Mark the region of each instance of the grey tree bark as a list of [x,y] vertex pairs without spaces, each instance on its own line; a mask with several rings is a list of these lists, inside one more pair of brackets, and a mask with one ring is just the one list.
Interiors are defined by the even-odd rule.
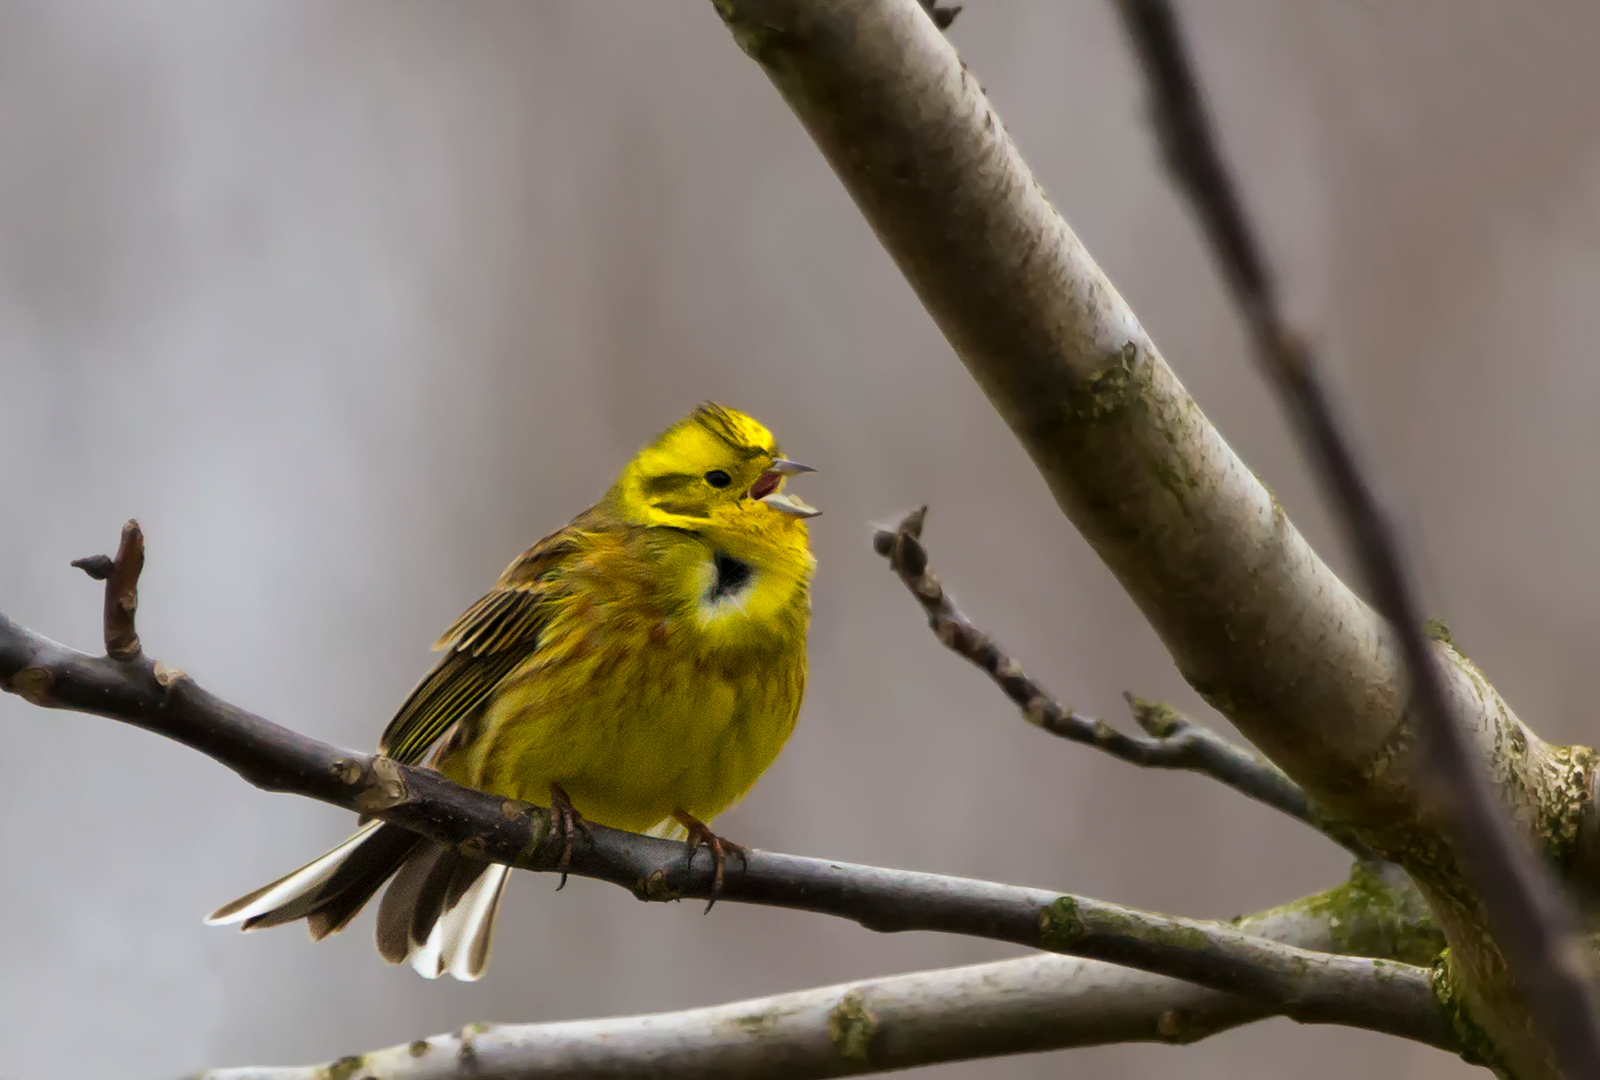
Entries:
[[[1472,1041],[1519,1077],[1555,1076],[1448,843],[1407,706],[1399,663],[1385,624],[1308,546],[1272,496],[1203,415],[1129,308],[1037,184],[973,75],[917,4],[715,0],[739,46],[759,63],[816,142],[936,323],[1034,461],[1061,506],[1156,629],[1187,681],[1316,801],[1412,874],[1450,940],[1450,987],[1474,1027]],[[1595,758],[1591,749],[1550,746],[1527,728],[1477,669],[1446,641],[1437,654],[1470,738],[1518,825],[1557,868],[1585,863]]]

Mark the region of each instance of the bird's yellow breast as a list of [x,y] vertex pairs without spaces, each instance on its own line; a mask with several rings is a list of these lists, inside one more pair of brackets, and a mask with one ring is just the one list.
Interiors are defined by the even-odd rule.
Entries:
[[553,783],[562,786],[581,815],[598,823],[639,832],[680,810],[707,822],[742,796],[776,756],[792,730],[805,685],[805,639],[812,560],[803,541],[764,553],[761,562],[737,557],[698,537],[672,529],[614,529],[586,535],[582,548],[552,573],[538,648],[503,682],[476,721],[477,731],[439,764],[448,776],[495,793],[543,804]]

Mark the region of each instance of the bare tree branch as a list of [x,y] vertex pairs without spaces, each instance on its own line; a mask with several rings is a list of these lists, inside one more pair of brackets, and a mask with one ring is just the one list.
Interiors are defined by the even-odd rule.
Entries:
[[[1190,1043],[1276,1013],[1259,1003],[1168,978],[1093,961],[1047,955],[867,980],[718,1006],[652,1015],[544,1024],[480,1026],[318,1066],[212,1069],[194,1080],[323,1080],[337,1076],[375,1080],[454,1080],[487,1075],[509,1080],[567,1077],[624,1077],[795,1080],[884,1071],[975,1058],[1125,1042]],[[1346,884],[1278,909],[1240,919],[1239,930],[1307,949],[1378,948],[1391,958],[1431,961],[1443,938],[1427,925],[1426,908],[1397,868],[1394,886],[1360,867]]]
[[[1061,507],[1157,631],[1186,680],[1330,816],[1349,823],[1374,850],[1404,867],[1427,898],[1450,940],[1450,986],[1488,1044],[1525,1080],[1555,1076],[1458,863],[1431,789],[1434,766],[1411,722],[1405,664],[1388,623],[1349,589],[1308,546],[1273,497],[1212,426],[1030,172],[974,76],[914,0],[713,0],[718,14],[800,119],[937,325],[1033,460]],[[1443,688],[1466,721],[1471,754],[1491,768],[1493,785],[1554,867],[1571,868],[1583,840],[1596,759],[1587,748],[1552,747],[1527,728],[1479,671],[1455,650],[1439,645]]]
[[921,537],[927,510],[926,505],[906,516],[895,530],[881,529],[874,534],[874,549],[886,558],[927,614],[930,627],[941,643],[988,674],[1031,723],[1054,735],[1099,749],[1125,762],[1143,767],[1187,770],[1205,775],[1325,833],[1362,861],[1377,861],[1380,857],[1347,829],[1318,819],[1302,789],[1277,767],[1170,708],[1125,694],[1138,724],[1148,733],[1142,738],[1125,734],[1103,720],[1087,717],[1061,704],[1025,673],[1022,666],[956,608],[929,562]]
[[[680,843],[591,825],[579,839],[568,867],[560,867],[563,845],[553,834],[548,810],[458,786],[440,775],[377,756],[353,754],[290,731],[206,693],[188,676],[140,655],[127,659],[89,657],[33,634],[0,614],[0,682],[37,705],[83,711],[133,724],[202,751],[259,787],[301,794],[389,821],[477,856],[531,870],[569,872],[622,885],[644,900],[709,899],[714,893],[711,859]],[[1299,1020],[1350,1024],[1444,1046],[1451,1037],[1422,967],[1301,950],[1213,923],[1145,913],[1083,897],[979,881],[751,851],[747,862],[728,873],[717,898],[839,916],[881,932],[923,930],[962,934],[1121,964],[1259,1000]],[[136,576],[112,571],[107,584],[122,593],[136,584]]]
[[1427,793],[1437,802],[1456,857],[1485,913],[1512,977],[1528,999],[1533,1019],[1568,1077],[1600,1077],[1600,1020],[1587,961],[1577,937],[1576,919],[1515,830],[1489,784],[1444,680],[1394,523],[1367,476],[1307,344],[1283,316],[1275,283],[1216,140],[1183,34],[1168,0],[1118,0],[1118,8],[1148,78],[1154,123],[1167,164],[1196,211],[1249,330],[1257,360],[1291,414],[1303,444],[1334,501],[1379,610],[1394,629],[1405,663],[1419,735],[1437,774]]
[[1173,980],[1087,960],[1042,956],[968,967],[888,977],[679,1012],[560,1023],[475,1027],[317,1066],[208,1069],[194,1080],[321,1080],[342,1074],[367,1080],[440,1080],[488,1075],[501,1079],[650,1076],[654,1080],[745,1080],[802,1080],[877,1072],[977,1058],[1134,1041],[1186,1043],[1271,1014],[1248,1001]]

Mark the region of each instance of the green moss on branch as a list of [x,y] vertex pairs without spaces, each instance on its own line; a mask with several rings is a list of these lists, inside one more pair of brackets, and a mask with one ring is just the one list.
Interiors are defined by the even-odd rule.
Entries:
[[1423,899],[1395,867],[1371,867],[1356,863],[1345,883],[1249,918],[1250,922],[1267,921],[1278,915],[1301,914],[1316,917],[1326,923],[1333,950],[1348,955],[1395,960],[1423,967],[1431,966],[1446,946],[1445,938]]

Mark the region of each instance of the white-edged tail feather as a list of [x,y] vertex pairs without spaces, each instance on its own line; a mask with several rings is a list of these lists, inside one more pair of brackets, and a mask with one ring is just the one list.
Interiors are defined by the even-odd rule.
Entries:
[[430,980],[436,979],[443,973],[442,948],[444,933],[444,918],[439,918],[431,928],[426,942],[413,946],[406,960],[417,973]]
[[305,866],[218,909],[205,919],[207,925],[225,925],[239,923],[272,911],[324,885],[345,859],[384,823],[376,819],[364,826],[344,842]]
[[474,981],[481,977],[486,965],[494,920],[510,869],[502,864],[490,864],[458,901],[435,921],[425,942],[413,946],[407,958],[411,967],[425,978],[432,979],[447,974],[460,981]]
[[443,950],[443,965],[450,975],[461,981],[476,981],[481,975],[486,965],[494,919],[509,871],[506,865],[491,864],[441,922],[445,927]]
[[[314,938],[341,928],[398,867],[379,908],[377,933],[379,952],[390,962],[406,962],[428,980],[447,974],[461,981],[474,981],[482,975],[488,956],[494,920],[510,868],[466,858],[396,828],[380,835],[384,822],[372,821],[329,852],[288,875],[218,909],[205,920],[210,925],[244,924],[246,929],[310,918]],[[411,932],[463,883],[470,882],[451,905],[434,917],[425,941],[416,941]]]

